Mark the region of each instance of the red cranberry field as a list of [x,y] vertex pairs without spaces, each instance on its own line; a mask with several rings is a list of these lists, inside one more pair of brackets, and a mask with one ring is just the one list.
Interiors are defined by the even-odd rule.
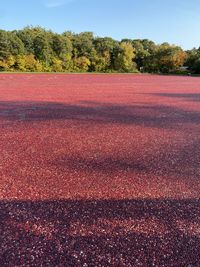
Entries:
[[0,252],[1,266],[145,266],[165,266],[169,267],[200,266],[200,78],[171,76],[141,75],[40,74],[0,74],[0,81]]

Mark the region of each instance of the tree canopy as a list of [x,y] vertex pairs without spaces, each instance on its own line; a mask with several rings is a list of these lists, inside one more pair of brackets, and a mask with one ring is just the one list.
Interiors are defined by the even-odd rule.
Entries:
[[92,32],[83,32],[78,34],[68,31],[61,34],[55,33],[40,27],[26,27],[21,30],[10,31],[0,30],[0,71],[34,71],[38,72],[42,71],[69,72],[137,72],[141,71],[155,73],[175,73],[179,71],[182,66],[187,66],[191,72],[200,73],[200,49],[193,49],[189,51],[185,51],[180,47],[166,43],[160,44],[156,44],[152,41],[147,39],[123,39],[120,41],[115,40],[110,37],[95,37]]

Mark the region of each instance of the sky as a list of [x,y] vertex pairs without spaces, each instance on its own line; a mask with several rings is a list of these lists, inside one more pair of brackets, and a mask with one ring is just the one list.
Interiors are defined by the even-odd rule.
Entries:
[[181,46],[185,49],[189,49],[200,46],[200,0],[0,0],[0,28],[7,30],[21,29],[26,26],[41,26],[59,33],[70,30],[76,33],[86,31],[90,31],[94,32],[95,36],[108,36],[118,40],[125,38],[137,39],[139,38],[143,39],[148,38],[158,43],[167,42]]

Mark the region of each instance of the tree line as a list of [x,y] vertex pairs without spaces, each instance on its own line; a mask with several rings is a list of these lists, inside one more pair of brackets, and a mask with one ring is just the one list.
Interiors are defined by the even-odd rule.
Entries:
[[92,32],[83,32],[78,34],[68,31],[61,34],[55,33],[40,27],[25,27],[24,29],[11,31],[0,30],[0,71],[16,71],[39,72],[134,72],[165,73],[180,73],[184,71],[183,66],[187,66],[189,71],[195,73],[200,73],[200,49],[193,49],[185,52],[181,47],[167,43],[160,44],[156,44],[152,41],[147,39],[122,39],[120,42],[109,37],[95,37]]

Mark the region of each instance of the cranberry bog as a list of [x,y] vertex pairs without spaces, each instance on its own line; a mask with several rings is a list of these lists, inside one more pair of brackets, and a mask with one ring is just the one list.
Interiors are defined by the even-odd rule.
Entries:
[[1,266],[158,266],[200,266],[200,89],[200,78],[188,77],[143,75],[37,74],[0,74],[0,81],[0,236],[0,250]]

